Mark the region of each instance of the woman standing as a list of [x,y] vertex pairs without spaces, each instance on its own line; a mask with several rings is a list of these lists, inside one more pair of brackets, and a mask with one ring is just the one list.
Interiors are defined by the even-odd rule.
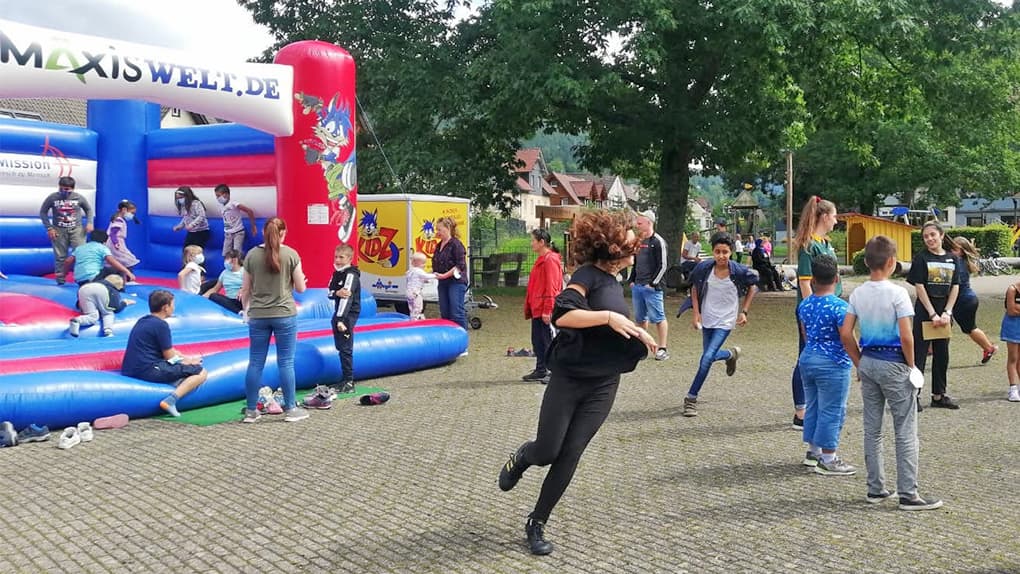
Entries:
[[[797,253],[797,296],[798,306],[803,299],[812,295],[811,281],[812,277],[811,264],[815,256],[825,254],[838,261],[835,251],[827,237],[836,224],[836,206],[830,201],[824,200],[817,196],[811,196],[803,208],[795,236],[791,244],[790,253]],[[791,384],[795,411],[792,427],[796,430],[803,430],[803,421],[806,405],[805,393],[799,367],[799,359],[805,345],[803,328],[798,319],[798,363],[793,372]],[[837,297],[841,297],[842,289],[841,281],[837,275],[834,293]]]
[[132,201],[124,199],[117,204],[118,211],[112,216],[107,231],[108,239],[106,244],[114,258],[127,268],[130,269],[139,263],[138,258],[131,252],[126,243],[127,235],[127,222],[133,220],[136,224],[140,222],[136,218],[137,207]]
[[249,251],[244,262],[244,275],[240,297],[248,318],[250,342],[249,363],[245,380],[246,400],[245,423],[254,423],[261,417],[257,409],[258,392],[262,384],[262,375],[267,357],[270,338],[275,334],[280,383],[283,391],[285,422],[295,422],[309,417],[307,411],[296,406],[296,388],[294,364],[297,324],[293,291],[302,292],[306,291],[306,282],[298,252],[283,244],[286,236],[286,223],[278,217],[272,217],[265,224],[263,231],[264,243]]
[[438,297],[441,317],[456,323],[466,330],[467,326],[465,304],[465,297],[468,279],[466,259],[466,250],[458,235],[456,222],[450,217],[442,217],[436,223],[436,232],[440,242],[433,257],[432,268],[438,280]]
[[545,229],[537,228],[531,232],[531,248],[538,256],[529,275],[524,310],[525,318],[531,320],[531,340],[536,359],[535,370],[521,378],[526,381],[537,381],[548,383],[549,374],[545,360],[546,352],[552,342],[553,334],[551,320],[555,297],[562,291],[563,279],[562,262],[558,251],[552,243],[549,232]]
[[[958,410],[959,405],[946,394],[949,357],[949,339],[924,340],[922,324],[930,320],[936,327],[949,325],[959,293],[959,276],[955,257],[946,250],[944,231],[938,222],[929,221],[922,228],[922,238],[926,248],[914,256],[906,281],[914,286],[916,293],[913,326],[915,366],[924,372],[930,343],[932,350],[932,396],[930,407]],[[918,411],[923,410],[918,399]]]
[[979,304],[978,297],[971,287],[970,282],[970,274],[979,272],[978,260],[980,256],[975,246],[966,237],[957,237],[952,240],[951,251],[958,261],[957,273],[959,278],[959,294],[955,305],[952,310],[955,320],[963,332],[967,335],[983,350],[981,364],[986,364],[999,349],[992,344],[986,334],[980,329],[976,327],[976,314]]
[[204,249],[210,238],[209,225],[204,204],[194,193],[190,186],[181,186],[175,192],[175,203],[178,213],[182,218],[179,224],[172,227],[175,232],[184,228],[187,232],[183,246],[196,245]]
[[552,465],[543,483],[538,500],[527,521],[525,530],[531,553],[538,555],[550,554],[554,548],[544,537],[545,523],[570,482],[583,452],[608,415],[615,399],[621,373],[633,371],[637,362],[656,350],[655,340],[628,318],[630,307],[626,302],[618,274],[633,263],[633,255],[639,244],[627,214],[599,210],[580,215],[573,224],[572,256],[579,267],[571,276],[570,283],[555,300],[551,321],[559,330],[550,355],[551,377],[541,405],[536,439],[520,446],[499,472],[499,486],[504,492],[512,489],[528,467]]

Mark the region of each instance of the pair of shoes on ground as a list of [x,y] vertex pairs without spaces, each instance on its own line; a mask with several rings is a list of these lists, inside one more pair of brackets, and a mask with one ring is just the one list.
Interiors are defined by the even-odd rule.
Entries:
[[805,457],[802,461],[802,465],[813,468],[815,473],[828,476],[850,476],[855,474],[858,469],[841,460],[838,456],[833,458],[830,462],[825,462],[822,454],[807,451]]
[[75,427],[66,427],[58,439],[57,444],[57,448],[66,450],[85,442],[91,442],[94,438],[94,432],[89,422],[81,422]]
[[325,385],[317,385],[312,393],[306,397],[303,402],[303,407],[318,410],[329,410],[333,405],[333,401],[338,394],[339,388]]
[[539,382],[547,385],[551,373],[547,370],[540,370],[536,369],[531,372],[523,376],[522,375],[522,380],[531,382],[532,381]]
[[[283,413],[285,422],[297,422],[309,418],[309,414],[307,410],[299,407],[294,407],[290,409],[285,409]],[[244,417],[241,422],[244,423],[249,424],[257,422],[262,416],[257,409],[248,409],[246,408],[244,412]]]
[[[898,496],[899,500],[898,509],[906,511],[911,511],[932,510],[940,508],[944,504],[942,500],[935,498],[925,498],[916,494],[912,497]],[[891,500],[897,498],[897,493],[884,490],[879,493],[874,493],[868,492],[865,499],[868,504],[879,504],[887,500]]]

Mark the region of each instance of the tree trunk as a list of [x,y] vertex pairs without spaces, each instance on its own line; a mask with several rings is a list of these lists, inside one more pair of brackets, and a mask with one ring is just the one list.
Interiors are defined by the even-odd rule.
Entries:
[[688,204],[689,192],[689,170],[690,146],[682,143],[668,142],[662,148],[660,170],[660,202],[657,217],[656,230],[667,243],[669,262],[674,264],[678,259]]

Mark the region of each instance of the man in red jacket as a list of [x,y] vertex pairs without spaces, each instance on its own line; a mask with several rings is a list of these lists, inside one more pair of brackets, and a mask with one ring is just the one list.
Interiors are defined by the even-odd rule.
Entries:
[[551,237],[546,229],[537,228],[531,232],[532,237],[531,244],[532,249],[538,256],[534,264],[529,277],[524,308],[525,319],[531,319],[532,327],[531,334],[532,344],[536,357],[536,367],[532,372],[522,377],[524,381],[536,381],[546,384],[550,376],[545,362],[547,350],[552,342],[554,329],[551,323],[551,317],[554,301],[563,288],[563,270],[560,255],[551,241]]

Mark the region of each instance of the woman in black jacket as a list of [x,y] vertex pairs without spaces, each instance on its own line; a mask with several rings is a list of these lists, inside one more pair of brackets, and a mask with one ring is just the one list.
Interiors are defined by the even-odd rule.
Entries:
[[628,215],[619,212],[595,211],[579,216],[573,224],[571,254],[579,266],[554,304],[552,321],[560,330],[549,353],[549,368],[552,372],[541,406],[536,440],[523,443],[512,455],[499,474],[499,487],[506,492],[512,489],[528,467],[551,465],[537,502],[527,521],[526,533],[531,553],[538,555],[549,554],[554,548],[544,537],[544,526],[551,512],[569,484],[582,454],[607,417],[615,399],[621,373],[633,371],[638,361],[656,350],[654,339],[629,319],[630,307],[625,300],[618,273],[633,263],[633,255],[638,245]]

